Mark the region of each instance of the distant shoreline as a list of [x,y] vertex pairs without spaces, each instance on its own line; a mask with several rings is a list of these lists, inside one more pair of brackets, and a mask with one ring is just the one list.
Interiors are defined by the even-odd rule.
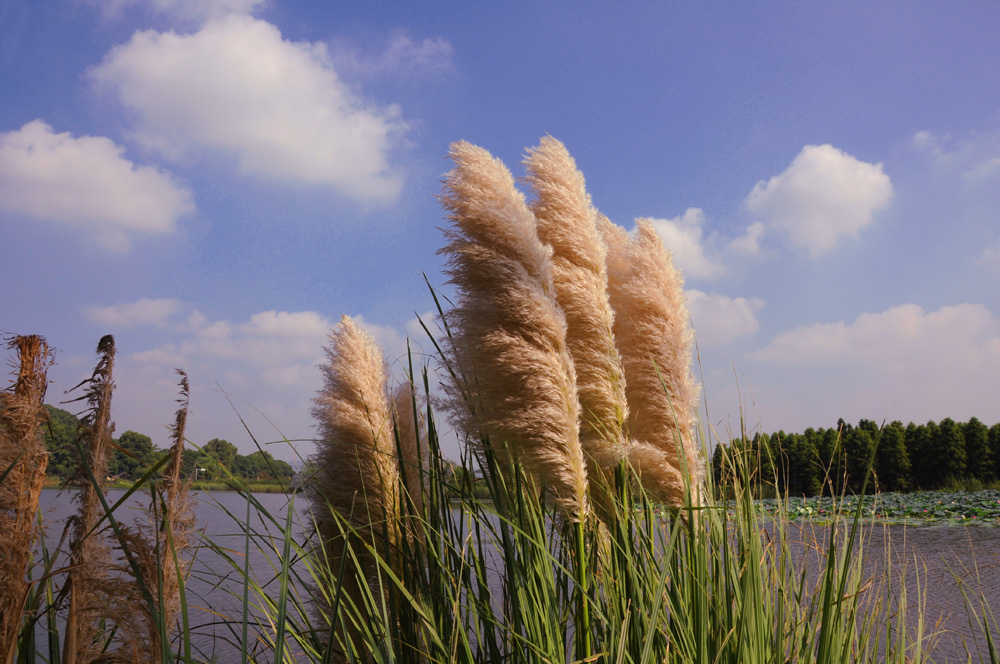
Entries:
[[[297,493],[300,489],[294,486],[281,484],[274,482],[252,482],[238,486],[231,483],[219,481],[196,481],[191,484],[191,491],[236,491],[248,489],[252,493]],[[74,490],[74,487],[64,487],[61,481],[56,478],[46,478],[42,490]],[[129,481],[110,482],[106,488],[111,489],[128,489],[132,487],[133,483]]]

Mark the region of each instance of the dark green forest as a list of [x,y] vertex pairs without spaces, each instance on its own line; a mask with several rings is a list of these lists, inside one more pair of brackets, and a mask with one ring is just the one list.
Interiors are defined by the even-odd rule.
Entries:
[[[226,480],[230,475],[246,481],[289,481],[294,474],[291,464],[275,458],[267,451],[258,451],[248,455],[240,455],[237,447],[226,440],[215,438],[202,445],[200,451],[187,447],[182,454],[182,477],[203,480]],[[44,429],[45,446],[49,454],[47,475],[64,480],[73,476],[77,469],[79,456],[75,442],[80,422],[72,413],[47,404],[50,417],[48,425]],[[112,440],[116,446],[109,464],[109,478],[113,480],[137,480],[167,451],[158,449],[148,435],[129,430]]]
[[882,426],[864,418],[855,426],[840,420],[835,428],[808,429],[802,433],[788,434],[782,431],[768,435],[763,433],[732,440],[729,445],[718,445],[713,454],[713,469],[717,487],[728,484],[724,459],[727,453],[743,461],[764,497],[769,493],[808,496],[835,493],[860,493],[867,477],[867,491],[974,490],[996,487],[1000,482],[1000,423],[989,427],[974,417],[963,424],[948,418],[940,421],[905,425],[899,420]]

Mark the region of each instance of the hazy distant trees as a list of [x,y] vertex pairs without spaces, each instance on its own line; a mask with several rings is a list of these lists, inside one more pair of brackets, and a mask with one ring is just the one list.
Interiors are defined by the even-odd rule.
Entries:
[[782,431],[769,435],[759,432],[717,447],[711,461],[714,476],[718,484],[725,484],[723,457],[727,454],[739,457],[746,465],[749,480],[764,496],[777,492],[806,496],[832,492],[858,493],[866,486],[866,490],[903,491],[966,487],[974,488],[996,483],[1000,478],[1000,423],[988,427],[975,417],[963,424],[947,418],[938,423],[930,421],[925,424],[894,422],[882,425],[863,419],[855,426],[840,419],[835,427],[824,429],[809,428],[802,434],[789,434]]
[[[258,451],[248,455],[240,455],[237,447],[226,440],[216,438],[207,442],[200,451],[187,447],[182,452],[181,476],[185,478],[196,477],[203,479],[225,480],[231,478],[260,481],[289,481],[295,472],[288,462],[276,459],[267,451]],[[79,455],[75,442],[79,423],[76,417],[67,411],[47,405],[50,417],[48,425],[44,429],[45,446],[49,454],[48,474],[65,480],[77,471]],[[156,449],[150,436],[134,431],[126,431],[114,442],[116,446],[108,467],[109,476],[122,479],[133,480],[140,478],[166,451]]]

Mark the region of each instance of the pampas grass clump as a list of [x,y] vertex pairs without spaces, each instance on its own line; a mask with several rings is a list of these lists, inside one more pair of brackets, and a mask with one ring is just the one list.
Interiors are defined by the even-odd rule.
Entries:
[[15,379],[10,389],[0,393],[0,505],[0,656],[3,662],[13,661],[16,639],[21,628],[29,586],[27,574],[33,560],[34,547],[38,532],[36,521],[39,500],[48,460],[42,439],[40,425],[48,416],[44,406],[47,371],[53,358],[44,337],[31,335],[11,337],[6,348],[15,351],[17,359],[13,363]]

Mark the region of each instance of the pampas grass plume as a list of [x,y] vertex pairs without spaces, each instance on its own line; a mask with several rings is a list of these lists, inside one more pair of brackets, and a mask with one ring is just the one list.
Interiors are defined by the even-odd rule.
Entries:
[[516,459],[535,481],[552,489],[562,510],[576,519],[589,513],[585,462],[579,438],[577,390],[574,366],[566,344],[566,323],[555,296],[550,248],[538,239],[534,217],[506,167],[482,149],[460,141],[450,146],[455,168],[447,174],[441,199],[453,226],[446,232],[447,244],[441,251],[448,259],[448,274],[457,291],[457,306],[445,315],[452,335],[450,349],[454,365],[465,378],[452,390],[468,401],[458,423],[472,439],[484,433],[501,459]]
[[683,278],[650,221],[640,218],[635,237],[630,239],[624,230],[603,219],[598,223],[608,248],[609,291],[615,314],[614,334],[625,367],[626,393],[630,411],[628,429],[636,444],[631,456],[644,484],[661,500],[678,506],[696,495],[703,477],[703,468],[695,438],[694,420],[700,392],[691,370],[693,337],[683,291]]
[[530,150],[524,163],[528,173],[526,181],[536,195],[530,206],[537,220],[538,237],[553,249],[552,269],[556,298],[567,320],[567,344],[575,367],[581,416],[580,439],[587,458],[592,486],[598,470],[605,473],[614,469],[627,453],[626,421],[628,416],[624,372],[613,334],[614,315],[607,294],[606,248],[597,227],[597,214],[586,191],[584,178],[564,145],[553,137],[544,137],[538,147]]

